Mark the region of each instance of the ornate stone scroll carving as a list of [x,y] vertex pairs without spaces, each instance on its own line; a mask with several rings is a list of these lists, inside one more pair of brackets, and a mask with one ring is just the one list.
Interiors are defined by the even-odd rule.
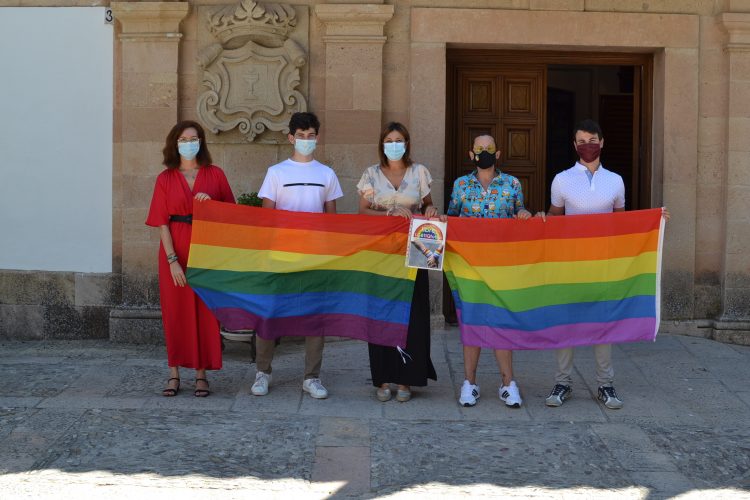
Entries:
[[198,54],[198,64],[202,72],[202,91],[197,98],[197,113],[204,125],[215,134],[237,129],[246,141],[251,142],[266,130],[287,133],[289,117],[295,112],[307,110],[307,102],[301,91],[302,76],[301,70],[307,61],[307,51],[292,36],[298,24],[296,8],[286,4],[262,4],[255,1],[243,0],[238,4],[205,10],[205,28],[215,41],[205,46]]

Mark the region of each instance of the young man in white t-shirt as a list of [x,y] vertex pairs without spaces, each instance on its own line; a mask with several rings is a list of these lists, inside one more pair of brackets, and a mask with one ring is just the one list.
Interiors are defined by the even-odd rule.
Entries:
[[[320,127],[319,119],[312,113],[294,113],[290,119],[288,139],[294,146],[294,153],[290,158],[269,168],[258,195],[263,201],[263,208],[303,212],[324,213],[336,213],[336,199],[343,196],[336,174],[331,168],[312,158]],[[323,336],[306,336],[305,341],[305,373],[302,389],[316,399],[324,399],[329,395],[319,378],[324,342]],[[271,378],[271,365],[276,341],[256,337],[256,377],[251,389],[253,395],[262,396],[267,394]]]
[[[574,130],[574,146],[579,156],[578,162],[572,167],[556,175],[551,186],[551,206],[547,215],[552,216],[620,212],[625,210],[625,193],[624,184],[621,176],[604,168],[600,161],[600,153],[604,143],[601,128],[595,121],[588,119],[579,123]],[[596,375],[598,386],[598,397],[608,409],[622,409],[623,403],[617,395],[613,386],[614,372],[611,360],[611,344],[593,345],[596,368]],[[554,387],[545,402],[547,406],[559,406],[572,395],[573,348],[556,349],[558,368]]]

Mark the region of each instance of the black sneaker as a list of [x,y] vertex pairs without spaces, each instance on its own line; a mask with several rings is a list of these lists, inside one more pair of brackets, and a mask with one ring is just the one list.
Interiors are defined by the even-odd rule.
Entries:
[[624,405],[623,401],[619,399],[615,390],[613,386],[600,386],[598,389],[598,399],[603,402],[604,406],[610,409],[621,409]]
[[571,397],[572,393],[572,389],[569,385],[556,384],[547,398],[546,397],[545,403],[547,406],[554,407],[558,407],[562,405],[565,400]]

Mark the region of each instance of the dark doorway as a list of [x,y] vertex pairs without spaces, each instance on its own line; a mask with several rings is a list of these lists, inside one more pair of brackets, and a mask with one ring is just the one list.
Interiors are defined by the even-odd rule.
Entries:
[[601,124],[605,140],[605,146],[602,152],[602,164],[608,169],[624,177],[627,209],[641,208],[638,177],[640,164],[640,138],[638,134],[640,127],[640,110],[636,108],[637,89],[640,85],[639,69],[631,65],[616,66],[549,65],[547,69],[547,140],[545,176],[547,194],[555,175],[574,164],[577,159],[572,143],[572,130],[575,124],[584,118],[592,118]]

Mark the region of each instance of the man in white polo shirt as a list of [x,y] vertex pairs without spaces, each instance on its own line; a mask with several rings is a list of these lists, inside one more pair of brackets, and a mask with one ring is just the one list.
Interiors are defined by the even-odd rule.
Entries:
[[[290,158],[269,168],[258,195],[263,201],[263,208],[303,212],[324,213],[336,213],[336,199],[344,196],[336,175],[332,169],[314,159],[313,152],[316,146],[320,125],[319,121],[313,113],[294,113],[290,119],[288,139],[294,146],[294,152]],[[307,336],[305,340],[305,370],[302,388],[314,398],[319,399],[326,398],[329,394],[319,379],[324,341],[323,336]],[[271,380],[271,364],[274,352],[275,342],[257,337],[256,342],[256,379],[250,390],[253,395],[262,396],[267,394]]]
[[[601,129],[597,122],[587,119],[579,123],[574,130],[574,145],[579,157],[578,162],[572,167],[556,175],[551,186],[551,206],[547,215],[552,216],[619,212],[625,210],[625,189],[621,176],[604,168],[600,161],[600,153],[604,143]],[[614,372],[611,360],[611,344],[593,345],[596,367],[596,377],[598,386],[598,398],[607,408],[618,409],[623,407],[623,403],[617,395],[613,386]],[[556,349],[558,368],[554,387],[546,400],[546,406],[561,406],[572,394],[573,348]]]

